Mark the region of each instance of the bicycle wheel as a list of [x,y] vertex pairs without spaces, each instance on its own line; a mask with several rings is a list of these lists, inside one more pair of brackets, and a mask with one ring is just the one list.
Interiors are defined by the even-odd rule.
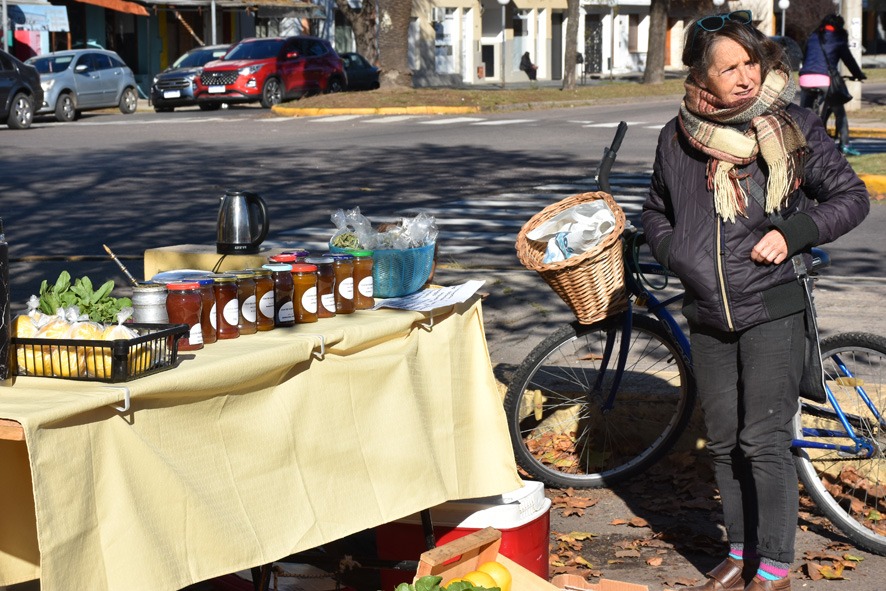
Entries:
[[[822,344],[823,364],[827,383],[853,430],[866,447],[858,452],[800,447],[796,449],[796,463],[801,481],[816,505],[835,526],[860,547],[879,554],[886,554],[886,338],[864,333],[846,333],[823,339]],[[831,404],[810,403],[804,400],[797,423],[797,438],[814,443],[852,445]],[[837,431],[827,435],[822,430]]]
[[[551,486],[585,488],[615,484],[639,473],[658,460],[676,441],[690,417],[694,401],[694,390],[686,364],[663,325],[650,317],[634,314],[624,373],[616,377],[616,357],[622,340],[621,323],[622,315],[588,326],[576,324],[565,326],[536,347],[517,369],[509,387],[504,404],[517,463],[529,475]],[[604,412],[603,407],[614,382],[619,376],[621,380],[611,409]],[[613,353],[607,371],[600,373],[608,339]]]

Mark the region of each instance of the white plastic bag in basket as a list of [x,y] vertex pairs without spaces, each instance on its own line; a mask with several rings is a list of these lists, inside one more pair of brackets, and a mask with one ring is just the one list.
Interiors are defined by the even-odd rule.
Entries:
[[616,218],[604,200],[596,200],[566,209],[527,233],[527,238],[541,242],[547,242],[547,248],[543,262],[548,263],[556,262],[585,252],[598,244],[616,228]]

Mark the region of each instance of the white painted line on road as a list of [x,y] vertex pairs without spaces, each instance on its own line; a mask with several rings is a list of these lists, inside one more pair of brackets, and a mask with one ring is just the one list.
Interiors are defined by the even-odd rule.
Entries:
[[370,119],[367,120],[368,123],[392,123],[404,121],[417,118],[417,115],[398,115],[394,116],[384,116],[380,118]]
[[256,121],[263,123],[293,122],[296,121],[300,118],[296,117],[274,117],[258,119]]
[[[588,124],[583,126],[589,128],[614,128],[618,126],[620,122],[609,122],[605,123]],[[629,121],[625,123],[629,126],[636,125],[641,125],[646,122],[633,122]]]
[[649,129],[658,130],[662,129],[665,125],[666,124],[659,124],[657,125],[650,125],[644,126],[645,129]]
[[517,124],[524,123],[531,123],[537,121],[532,119],[512,119],[510,120],[501,120],[481,121],[476,123],[475,125],[486,125],[490,126],[505,125]]
[[336,116],[329,116],[325,117],[313,118],[309,119],[310,122],[318,123],[319,122],[332,122],[347,121],[357,119],[363,117],[362,115],[338,115]]
[[483,119],[464,117],[453,117],[455,118],[439,119],[419,122],[422,124],[429,125],[443,125],[461,123],[475,123],[483,120]]

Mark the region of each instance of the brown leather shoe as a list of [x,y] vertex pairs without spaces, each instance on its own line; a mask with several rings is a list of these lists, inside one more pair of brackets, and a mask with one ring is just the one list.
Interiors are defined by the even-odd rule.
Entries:
[[708,579],[704,585],[685,588],[684,591],[745,591],[745,581],[742,575],[744,564],[742,561],[738,561],[728,556],[726,559],[707,574]]
[[790,591],[791,589],[790,578],[788,577],[774,581],[762,580],[755,576],[747,587],[746,587],[744,591]]

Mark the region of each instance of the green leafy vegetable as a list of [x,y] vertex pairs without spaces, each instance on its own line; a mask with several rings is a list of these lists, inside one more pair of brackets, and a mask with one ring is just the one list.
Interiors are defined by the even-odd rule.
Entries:
[[87,277],[79,278],[72,283],[70,274],[63,270],[54,285],[50,286],[45,279],[41,284],[39,294],[39,311],[48,314],[55,314],[59,307],[65,307],[78,306],[82,314],[87,314],[92,321],[108,324],[117,322],[117,315],[122,308],[132,306],[131,299],[126,297],[116,298],[110,295],[114,288],[114,280],[109,280],[94,291],[92,281]]
[[501,591],[499,587],[494,587],[490,589],[483,587],[478,587],[467,581],[457,581],[446,587],[441,587],[442,578],[439,576],[427,575],[418,579],[414,584],[402,583],[397,586],[394,591]]

